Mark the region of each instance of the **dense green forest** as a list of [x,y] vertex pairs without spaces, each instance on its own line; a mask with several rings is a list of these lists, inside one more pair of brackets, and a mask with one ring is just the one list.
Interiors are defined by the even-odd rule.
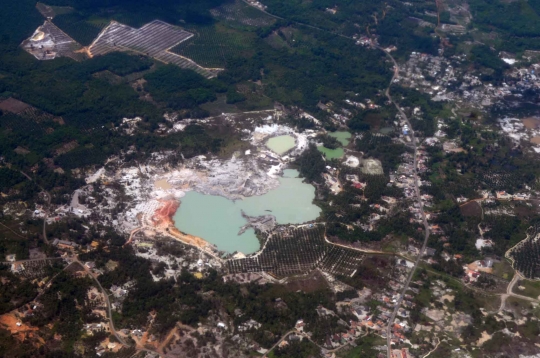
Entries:
[[[396,45],[402,54],[408,51],[417,51],[429,53],[436,53],[438,45],[438,40],[419,30],[413,22],[408,21],[409,16],[414,15],[417,10],[416,6],[412,7],[398,1],[377,2],[341,0],[336,1],[320,0],[306,2],[298,0],[292,1],[269,0],[265,2],[270,12],[292,21],[322,28],[328,31],[348,36],[352,36],[359,33],[367,35],[366,30],[379,36],[381,44],[385,46]],[[329,14],[326,9],[336,9],[336,14]]]
[[[0,98],[14,97],[38,109],[40,115],[28,117],[4,112],[0,126],[1,150],[7,162],[25,170],[47,158],[54,158],[54,164],[66,170],[102,163],[109,156],[134,143],[139,147],[138,155],[144,155],[154,148],[167,147],[180,141],[184,156],[202,153],[206,150],[217,151],[224,139],[192,130],[165,138],[152,134],[160,123],[168,125],[161,116],[166,110],[183,110],[182,116],[203,117],[209,114],[198,105],[216,100],[218,94],[226,93],[227,103],[242,103],[252,98],[237,91],[237,84],[264,79],[264,95],[288,105],[299,105],[317,112],[316,104],[322,99],[343,100],[351,90],[366,97],[388,82],[389,73],[378,52],[361,49],[349,40],[316,30],[302,29],[303,37],[293,47],[277,49],[268,44],[267,38],[271,32],[259,31],[251,57],[231,57],[227,60],[226,69],[217,79],[207,80],[190,71],[168,66],[152,68],[153,62],[148,58],[120,53],[115,53],[79,62],[64,58],[47,61],[38,61],[18,47],[19,43],[37,27],[41,21],[33,3],[25,1],[10,6],[2,15],[5,19],[0,28],[0,70],[2,77],[0,84]],[[63,0],[54,0],[50,5],[73,6],[76,11],[58,16],[59,25],[69,23],[69,16],[74,17],[70,26],[79,27],[78,21],[89,22],[101,13],[104,21],[115,19],[136,26],[157,17],[178,24],[178,18],[183,19],[182,25],[210,26],[217,20],[209,17],[208,9],[220,5],[223,1],[188,2],[180,4],[165,0],[160,8],[147,1],[139,1],[136,6],[124,1],[79,2]],[[124,118],[131,118],[136,116],[143,118],[139,125],[143,133],[130,140],[111,130]],[[126,75],[142,74],[147,82],[144,87],[158,104],[140,100],[140,94],[129,85]],[[120,77],[120,81],[109,82],[106,76],[99,76],[104,70]],[[58,152],[65,143],[76,142],[76,147],[66,153]],[[12,22],[23,13],[32,15],[23,17],[26,21]],[[242,31],[255,31],[257,28],[246,28]],[[146,11],[149,6],[155,10]],[[70,34],[69,25],[65,30]]]

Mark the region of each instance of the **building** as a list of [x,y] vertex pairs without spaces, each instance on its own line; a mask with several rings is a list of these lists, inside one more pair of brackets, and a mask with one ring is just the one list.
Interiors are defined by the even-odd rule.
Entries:
[[73,242],[65,240],[55,239],[54,240],[52,244],[54,244],[52,245],[60,249],[71,250],[77,249],[79,246],[79,245]]

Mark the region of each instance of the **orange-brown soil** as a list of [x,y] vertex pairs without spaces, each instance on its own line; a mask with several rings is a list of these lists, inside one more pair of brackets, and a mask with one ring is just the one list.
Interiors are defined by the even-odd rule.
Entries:
[[166,200],[168,201],[163,201],[163,205],[158,209],[155,212],[152,218],[152,220],[156,226],[166,227],[174,224],[172,218],[175,213],[180,205],[178,201],[174,200]]

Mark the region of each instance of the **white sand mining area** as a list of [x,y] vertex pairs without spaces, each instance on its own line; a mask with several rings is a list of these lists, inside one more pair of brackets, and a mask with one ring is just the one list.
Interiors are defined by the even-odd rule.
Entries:
[[[135,167],[120,167],[114,171],[101,169],[91,175],[88,182],[98,180],[102,183],[117,183],[121,185],[129,199],[124,210],[118,214],[112,222],[119,230],[128,233],[139,228],[156,232],[176,239],[213,253],[218,249],[231,252],[231,250],[213,246],[203,238],[175,229],[173,217],[187,192],[192,192],[227,199],[233,203],[243,199],[261,197],[276,189],[304,193],[297,205],[304,205],[295,211],[311,213],[308,221],[318,218],[320,209],[312,204],[315,188],[305,183],[293,173],[288,173],[284,179],[281,176],[288,163],[307,147],[308,137],[315,136],[315,132],[299,134],[289,127],[273,124],[255,128],[248,139],[255,148],[242,153],[237,151],[230,159],[225,160],[198,156],[185,161],[177,167],[172,167],[167,160],[177,153],[169,152],[156,153],[146,164]],[[249,213],[238,212],[246,226],[238,229],[243,237],[254,236],[253,229],[269,231],[276,225],[276,218],[280,213],[269,210],[258,210],[256,216],[251,217]],[[269,138],[285,135],[294,137],[294,147],[288,150],[281,156],[269,150],[266,144]],[[291,224],[299,218],[281,219]],[[215,222],[207,222],[203,225],[219,225]],[[93,210],[108,211],[98,206]],[[248,253],[256,251],[258,246],[254,249],[248,249]]]

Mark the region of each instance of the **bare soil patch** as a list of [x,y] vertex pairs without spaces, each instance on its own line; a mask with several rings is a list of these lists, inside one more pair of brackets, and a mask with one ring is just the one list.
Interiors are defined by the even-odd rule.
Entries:
[[0,316],[0,327],[9,331],[16,338],[21,341],[24,341],[27,337],[27,335],[35,331],[38,331],[38,328],[27,325],[24,323],[12,313],[8,313]]
[[540,136],[535,136],[537,137],[532,137],[530,140],[531,143],[536,144],[540,144]]
[[524,125],[527,129],[535,129],[540,126],[540,119],[538,118],[533,117],[530,117],[522,119],[522,121]]
[[316,291],[321,290],[327,288],[327,283],[323,276],[319,272],[315,271],[309,275],[303,278],[297,279],[287,283],[286,286],[287,289],[293,292],[299,291],[300,290],[307,293]]
[[482,209],[480,205],[475,201],[471,201],[461,206],[460,209],[463,216],[481,216],[482,214]]
[[167,190],[172,188],[172,186],[168,183],[166,179],[162,179],[160,180],[156,180],[154,184],[156,188]]
[[59,148],[56,151],[56,155],[61,155],[66,153],[78,147],[79,145],[77,141],[75,140],[64,144]]
[[13,113],[15,114],[19,114],[33,107],[23,102],[16,99],[10,97],[10,98],[0,102],[0,110]]
[[30,153],[30,151],[29,150],[19,146],[18,147],[14,149],[14,152],[21,155],[25,155]]

